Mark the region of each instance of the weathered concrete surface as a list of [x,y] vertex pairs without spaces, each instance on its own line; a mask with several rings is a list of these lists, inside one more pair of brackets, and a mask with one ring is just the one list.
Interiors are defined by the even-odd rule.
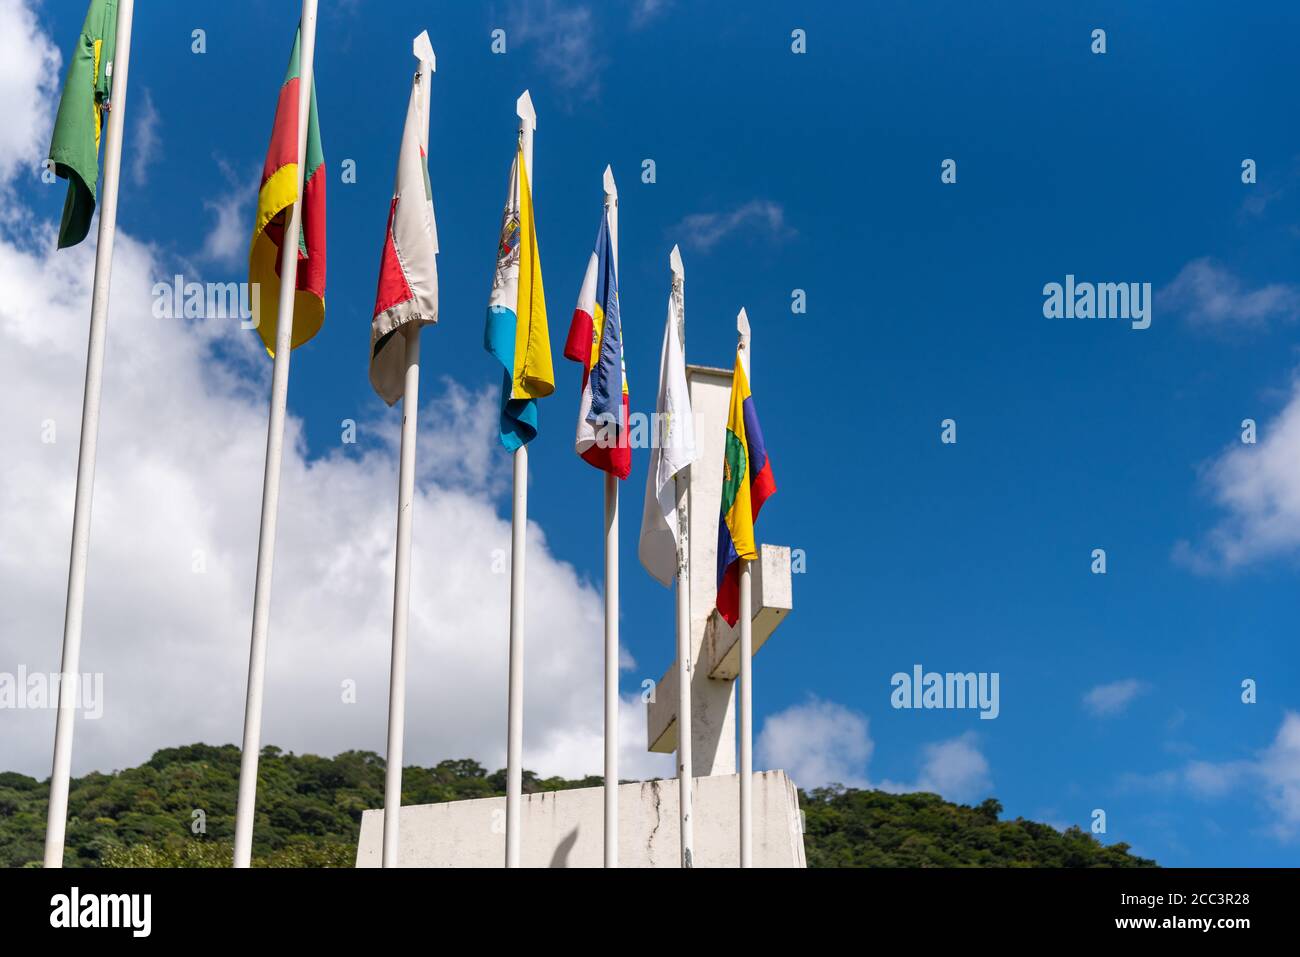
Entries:
[[[789,547],[761,544],[760,560],[755,563],[752,579],[752,647],[755,655],[789,613],[792,605],[791,556]],[[728,689],[739,673],[739,629],[729,626],[714,609],[707,620],[699,658],[695,659],[695,669],[712,679],[712,688],[724,687]],[[677,750],[678,671],[675,659],[656,686],[654,699],[647,703],[647,745],[650,752],[671,753]],[[710,750],[717,765],[719,750],[710,737]],[[734,763],[728,767],[728,774],[734,770]],[[692,734],[697,742],[700,736]]]
[[[760,560],[754,563],[751,579],[752,609],[752,653],[756,654],[792,609],[792,585],[791,552],[789,547],[759,544]],[[707,622],[704,657],[698,661],[706,667],[709,677],[713,679],[737,679],[740,670],[739,629],[731,627],[715,610]]]
[[[698,776],[735,774],[737,770],[735,681],[710,679],[707,668],[698,665],[705,660],[706,629],[716,601],[716,553],[722,482],[722,453],[733,371],[690,365],[687,372],[699,454],[691,466],[688,490],[690,575],[692,772]],[[655,697],[658,708],[670,703],[672,747],[668,748],[661,731],[647,742],[657,750],[676,750],[676,670],[672,667],[672,688],[657,688]],[[670,650],[670,660],[676,657],[672,623],[665,619],[665,648]],[[662,712],[652,715],[648,705],[647,724],[662,717]]]
[[[408,867],[502,867],[504,860],[504,797],[402,808],[400,823],[400,865]],[[521,809],[521,862],[526,867],[601,867],[603,859],[603,789],[598,787],[525,795]],[[619,862],[622,867],[679,867],[678,781],[671,779],[620,786]],[[806,867],[801,822],[794,785],[782,770],[755,773],[753,793],[754,865],[758,867]],[[700,777],[694,780],[695,867],[738,867],[738,775]],[[381,861],[383,810],[366,810],[363,815],[356,866],[379,867]]]

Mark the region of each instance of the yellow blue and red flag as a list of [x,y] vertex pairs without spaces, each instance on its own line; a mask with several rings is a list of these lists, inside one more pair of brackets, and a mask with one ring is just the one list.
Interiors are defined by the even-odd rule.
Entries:
[[595,247],[591,255],[564,349],[564,356],[583,365],[583,378],[574,450],[589,464],[624,479],[630,474],[631,452],[628,441],[629,397],[624,359],[617,276],[607,207],[602,214]]
[[[748,338],[746,334],[737,353],[724,445],[722,494],[717,553],[717,609],[726,622],[734,628],[739,616],[739,560],[757,560],[758,554],[754,536],[754,525],[764,502],[777,490],[770,460],[764,442],[748,380]],[[742,315],[743,328],[747,331],[747,322]]]
[[500,440],[512,452],[534,439],[538,430],[537,399],[551,394],[555,389],[541,270],[531,193],[522,149],[517,147],[501,226],[496,271],[489,301],[484,346],[504,367],[500,419]]

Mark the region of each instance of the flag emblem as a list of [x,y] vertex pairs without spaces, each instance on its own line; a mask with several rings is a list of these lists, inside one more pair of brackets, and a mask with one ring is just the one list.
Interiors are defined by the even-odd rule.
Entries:
[[512,452],[534,439],[538,430],[537,399],[550,395],[555,388],[535,220],[527,172],[521,148],[517,148],[512,165],[498,248],[498,259],[489,301],[484,343],[486,349],[503,367],[499,436],[503,445]]
[[[716,608],[728,624],[735,627],[739,614],[739,560],[757,560],[758,552],[753,528],[764,502],[776,491],[775,480],[764,442],[748,380],[748,338],[746,334],[737,353],[726,429],[723,465],[723,484],[717,547],[718,577]],[[747,332],[747,319],[743,327]]]

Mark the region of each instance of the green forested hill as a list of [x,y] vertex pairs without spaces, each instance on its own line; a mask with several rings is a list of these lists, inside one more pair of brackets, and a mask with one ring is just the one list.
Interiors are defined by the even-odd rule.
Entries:
[[999,821],[1002,805],[992,798],[975,807],[951,803],[932,793],[892,794],[880,791],[833,788],[799,793],[805,813],[805,846],[809,867],[1155,867],[1154,861],[1130,855],[1127,844],[1102,845],[1091,834],[1072,826],[1063,833],[1048,825],[1019,818],[1012,821]]
[[[952,804],[932,794],[891,795],[884,792],[834,788],[799,794],[805,811],[807,863],[814,867],[1010,866],[1154,866],[1154,862],[1131,856],[1125,844],[1105,846],[1075,827],[1064,833],[1027,820],[999,821],[1000,805],[992,799],[977,807]],[[108,774],[94,773],[72,781],[65,863],[70,866],[229,866],[239,768],[238,747],[197,744],[160,751],[142,766]],[[255,866],[352,866],[362,810],[383,806],[384,759],[372,752],[346,752],[334,758],[288,754],[267,746],[260,761]],[[0,773],[0,866],[37,866],[42,857],[48,784],[10,771]],[[473,760],[447,760],[431,768],[407,767],[403,775],[403,803],[419,804],[504,794],[505,771],[488,772]],[[524,789],[528,792],[597,786],[603,779],[542,779],[525,770]]]

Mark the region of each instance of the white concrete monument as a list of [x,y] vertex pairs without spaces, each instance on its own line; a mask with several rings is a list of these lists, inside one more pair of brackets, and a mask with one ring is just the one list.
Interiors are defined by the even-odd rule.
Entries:
[[[729,370],[689,365],[687,373],[700,453],[692,467],[687,499],[690,561],[692,704],[694,867],[735,867],[739,862],[739,781],[736,771],[736,679],[739,672],[739,634],[716,614],[716,555],[722,475],[721,458],[732,376]],[[504,858],[504,797],[401,808],[399,865],[423,867],[500,867]],[[521,865],[537,867],[598,867],[603,859],[603,789],[598,787],[524,795],[521,817]],[[619,858],[621,866],[679,867],[678,781],[671,779],[620,785]],[[796,789],[783,770],[754,773],[754,865],[760,867],[805,867],[806,863]],[[753,649],[756,654],[792,609],[791,555],[788,547],[764,545],[753,569]],[[677,671],[675,661],[663,675],[647,708],[647,745],[649,751],[671,753],[677,749]],[[364,811],[356,861],[358,867],[378,867],[381,859],[383,810]]]

